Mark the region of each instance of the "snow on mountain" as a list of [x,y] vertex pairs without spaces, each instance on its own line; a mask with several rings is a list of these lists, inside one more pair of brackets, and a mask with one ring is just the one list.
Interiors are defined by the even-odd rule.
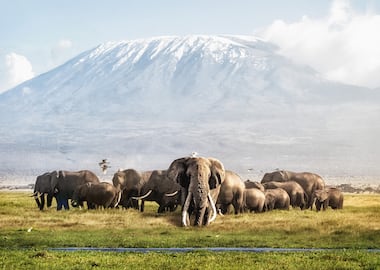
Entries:
[[182,37],[162,37],[102,44],[73,58],[65,64],[20,85],[0,95],[1,128],[0,133],[0,150],[3,154],[1,158],[0,183],[11,176],[25,175],[34,176],[46,170],[59,169],[79,169],[88,168],[98,172],[97,162],[106,157],[112,162],[113,169],[133,167],[139,169],[166,168],[172,160],[195,151],[205,156],[214,156],[223,161],[226,167],[246,175],[248,168],[254,168],[257,175],[268,169],[285,168],[296,170],[313,170],[322,174],[357,175],[380,175],[380,149],[377,140],[380,134],[380,96],[378,91],[330,82],[322,78],[316,71],[304,66],[299,66],[276,53],[277,47],[255,37],[239,36],[212,36],[193,35]]

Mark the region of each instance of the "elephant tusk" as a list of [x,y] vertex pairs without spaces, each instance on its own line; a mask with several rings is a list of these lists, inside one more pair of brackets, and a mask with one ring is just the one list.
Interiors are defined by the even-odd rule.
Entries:
[[210,202],[212,210],[213,210],[213,214],[208,223],[209,224],[215,220],[217,216],[217,209],[216,211],[215,203],[214,203],[210,193],[208,193],[208,198]]
[[179,191],[178,190],[172,193],[169,193],[165,194],[165,196],[170,197],[172,197],[178,194]]
[[39,198],[44,195],[43,194],[43,193],[36,192],[31,195],[30,196],[30,197]]
[[135,200],[140,200],[145,198],[149,196],[152,192],[152,190],[149,190],[145,195],[138,197],[130,197]]
[[188,210],[192,196],[192,194],[189,190],[189,192],[186,199],[182,212],[182,223],[184,227],[188,226],[187,222]]
[[113,206],[116,208],[118,206],[121,199],[122,192],[120,191],[118,195],[118,199],[115,205]]

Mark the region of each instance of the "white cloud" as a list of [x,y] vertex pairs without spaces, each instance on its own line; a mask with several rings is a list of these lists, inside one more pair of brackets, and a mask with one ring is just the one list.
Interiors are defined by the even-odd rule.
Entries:
[[54,65],[58,65],[67,60],[72,54],[72,50],[73,44],[71,40],[67,39],[63,39],[59,41],[58,42],[51,50],[51,57]]
[[58,43],[58,47],[62,49],[67,49],[72,47],[72,43],[71,40],[63,39],[64,40],[60,40]]
[[0,58],[0,93],[4,92],[17,85],[25,81],[34,77],[34,73],[33,70],[32,65],[26,57],[13,52],[8,54],[7,54]]
[[380,14],[376,14],[370,11],[363,13],[359,13],[354,10],[348,0],[334,0],[331,6],[329,13],[326,17],[318,19],[311,19],[305,16],[296,22],[288,23],[281,20],[274,21],[272,24],[259,32],[257,34],[271,42],[278,44],[280,48],[280,53],[302,64],[310,65],[326,76],[329,79],[347,83],[375,88],[380,86],[380,37],[379,33],[380,25]]

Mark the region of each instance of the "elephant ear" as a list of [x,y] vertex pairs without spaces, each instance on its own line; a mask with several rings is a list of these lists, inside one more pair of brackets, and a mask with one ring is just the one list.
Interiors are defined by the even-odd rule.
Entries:
[[57,188],[58,182],[59,176],[60,178],[61,171],[54,171],[50,173],[50,180],[51,190],[53,193],[57,193]]
[[288,181],[290,180],[289,173],[287,171],[283,170],[279,171],[279,172],[283,180]]
[[273,178],[273,174],[275,173],[265,173],[261,181],[261,183],[264,183],[269,182],[274,180],[272,180]]
[[61,171],[58,172],[58,177],[63,179],[63,178],[67,177],[66,176],[65,172],[61,170]]
[[167,171],[167,175],[169,179],[178,183],[183,187],[188,187],[189,183],[189,179],[186,175],[186,171],[188,166],[188,160],[191,158],[186,157],[184,158],[180,158],[173,161],[170,165]]
[[316,190],[315,190],[313,194],[316,199],[321,202],[322,202],[326,199],[325,196],[326,192],[324,190],[318,189]]
[[208,158],[209,161],[211,165],[210,166],[211,175],[209,181],[209,183],[210,189],[214,189],[223,183],[223,182],[225,178],[225,172],[224,165],[218,160],[214,158]]
[[320,199],[321,197],[321,201],[326,201],[328,199],[329,195],[329,194],[328,190],[322,190],[321,192]]

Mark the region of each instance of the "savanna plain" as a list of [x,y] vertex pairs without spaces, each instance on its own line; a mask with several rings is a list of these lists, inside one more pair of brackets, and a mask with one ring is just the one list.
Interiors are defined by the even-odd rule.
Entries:
[[[147,202],[144,214],[134,209],[124,210],[120,209],[90,210],[71,209],[67,211],[56,211],[54,207],[43,211],[39,210],[29,192],[11,191],[0,191],[0,269],[380,269],[380,194],[345,194],[344,210],[335,211],[331,209],[319,212],[307,210],[292,209],[288,211],[278,210],[259,214],[247,213],[236,215],[231,214],[217,217],[216,221],[207,227],[181,227],[181,216],[180,209],[170,213],[157,214],[157,203]],[[281,252],[215,252],[204,250],[178,253],[172,252],[111,252],[89,251],[65,251],[53,249],[66,247],[137,248],[200,247],[230,247],[317,248],[313,251]]]

